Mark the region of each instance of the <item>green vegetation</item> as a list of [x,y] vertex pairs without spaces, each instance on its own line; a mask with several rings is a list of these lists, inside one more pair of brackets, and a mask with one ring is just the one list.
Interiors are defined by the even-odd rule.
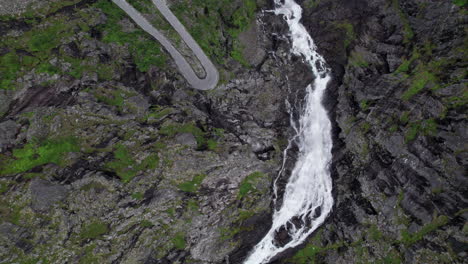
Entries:
[[402,98],[402,99],[406,101],[413,97],[415,95],[422,91],[426,86],[427,84],[431,82],[433,83],[437,83],[437,80],[434,75],[427,71],[423,71],[421,72],[417,72],[413,77],[413,79],[411,84],[408,90],[403,93]]
[[29,142],[20,149],[13,149],[13,157],[5,159],[0,165],[0,175],[12,174],[25,172],[35,167],[46,164],[51,163],[61,166],[65,166],[67,154],[71,152],[78,152],[79,148],[78,139],[71,137],[67,137],[63,138],[46,140],[40,143],[35,141]]
[[[0,40],[0,44],[10,48],[10,52],[0,56],[0,89],[17,89],[16,80],[35,69],[37,73],[57,74],[67,74],[77,79],[90,72],[97,73],[100,80],[112,80],[115,66],[111,64],[95,62],[92,57],[75,58],[68,55],[62,48],[65,41],[80,30],[86,33],[88,38],[90,29],[86,21],[90,20],[96,13],[86,10],[75,12],[72,19],[60,13],[52,13],[63,7],[72,5],[79,1],[66,1],[52,2],[40,11],[32,10],[21,16],[32,26],[32,29],[19,36],[8,36]],[[111,42],[127,46],[139,70],[145,73],[151,66],[164,67],[166,60],[166,56],[161,50],[160,45],[141,29],[130,32],[123,32],[119,21],[126,17],[124,12],[110,1],[98,0],[93,6],[102,10],[107,16],[107,23],[99,25],[98,29],[106,33],[103,39],[107,44]],[[64,69],[50,63],[53,59],[58,59],[59,65],[63,62],[70,63],[71,67]],[[35,16],[42,16],[41,19],[35,19]],[[4,18],[1,20],[17,19],[13,17],[8,19]]]
[[184,250],[186,246],[185,236],[184,233],[180,232],[176,234],[172,239],[173,246],[177,249],[182,250]]
[[143,30],[139,28],[132,32],[124,32],[121,25],[118,23],[127,15],[117,6],[110,1],[100,0],[93,6],[101,9],[107,16],[107,23],[100,26],[101,30],[107,32],[103,39],[103,41],[109,43],[114,42],[123,45],[127,44],[130,51],[139,70],[143,72],[148,71],[151,66],[164,67],[167,59],[166,55],[162,52],[160,44],[155,41],[152,37],[146,34]]
[[150,113],[145,116],[144,121],[147,122],[151,122],[149,123],[160,121],[160,119],[166,116],[171,114],[174,110],[173,108],[166,108],[159,106],[154,106],[150,109]]
[[400,116],[399,122],[404,125],[408,123],[409,121],[409,116],[410,112],[409,111],[405,111],[405,113],[404,111],[401,117]]
[[349,60],[349,64],[354,66],[357,67],[368,67],[369,65],[369,63],[365,60],[364,55],[363,53],[356,51],[352,51]]
[[115,106],[121,113],[124,107],[125,99],[134,95],[134,93],[128,92],[123,90],[116,87],[106,88],[102,87],[98,87],[93,93],[93,94],[99,102],[101,102],[110,106]]
[[334,24],[336,28],[343,32],[345,37],[344,40],[344,48],[347,49],[352,42],[356,39],[356,34],[354,30],[354,26],[351,23],[347,22],[343,22],[339,23],[336,23]]
[[452,0],[452,3],[460,7],[464,7],[468,5],[468,0]]
[[101,183],[94,181],[93,181],[89,183],[80,188],[80,190],[87,191],[89,191],[93,189],[97,191],[104,190],[106,189],[106,186]]
[[371,126],[370,123],[369,123],[365,121],[361,123],[360,126],[362,133],[365,134],[370,131]]
[[[192,0],[194,1],[182,0],[170,7],[175,14],[185,25],[190,33],[205,52],[215,61],[220,64],[224,64],[224,59],[228,53],[233,59],[237,60],[241,63],[245,63],[244,57],[242,58],[237,39],[239,34],[244,31],[249,27],[253,20],[257,6],[255,0],[243,0],[239,6],[236,2],[229,0]],[[233,42],[232,47],[227,50],[224,44],[226,43],[225,38],[228,37]]]
[[198,211],[199,209],[199,203],[195,200],[192,199],[188,201],[187,204],[187,208],[192,211]]
[[418,121],[408,124],[406,133],[405,134],[405,142],[407,143],[412,141],[417,138],[418,135],[421,134],[425,136],[429,136],[434,135],[437,131],[437,124],[435,120],[433,119],[427,119],[429,120]]
[[300,264],[312,264],[316,263],[316,257],[320,254],[324,253],[329,250],[336,250],[341,247],[345,245],[343,242],[340,242],[325,246],[326,247],[315,246],[319,243],[321,236],[320,232],[319,232],[306,247],[300,250],[290,259],[291,263]]
[[419,241],[423,239],[423,237],[432,232],[447,224],[449,220],[450,219],[446,216],[442,215],[441,216],[435,217],[431,223],[429,223],[422,227],[420,231],[410,234],[407,230],[403,230],[401,234],[402,237],[401,242],[405,244],[406,246],[410,246]]
[[144,194],[140,192],[135,192],[137,193],[133,193],[131,196],[133,199],[138,200],[142,200],[144,198]]
[[185,192],[192,193],[196,193],[200,187],[202,182],[206,176],[205,174],[198,174],[192,178],[192,180],[184,182],[178,185],[178,188],[183,191]]
[[311,8],[315,8],[320,2],[320,0],[307,0],[305,3],[305,7],[311,9]]
[[196,126],[192,123],[188,123],[186,124],[169,124],[164,126],[160,128],[159,133],[160,134],[169,138],[173,137],[177,134],[182,133],[190,133],[196,138],[197,144],[198,149],[216,150],[218,143],[213,139],[208,138],[208,133],[204,132],[203,130]]
[[138,172],[143,170],[150,169],[154,169],[158,166],[159,162],[159,158],[157,154],[150,155],[142,161],[138,163],[134,159],[132,154],[127,147],[119,143],[115,148],[114,155],[114,160],[107,163],[105,165],[106,168],[115,171],[118,176],[120,177],[123,182],[128,182],[135,177]]
[[365,99],[361,101],[359,105],[360,105],[360,108],[364,111],[368,110],[369,105],[369,101]]
[[147,220],[143,220],[140,222],[140,226],[144,228],[150,228],[154,226],[154,225],[151,221]]
[[256,185],[260,178],[266,177],[265,176],[265,174],[261,172],[256,172],[252,173],[242,180],[239,187],[239,191],[238,195],[239,199],[241,199],[248,194],[255,191],[256,189],[255,185]]
[[375,224],[374,224],[370,226],[369,231],[369,235],[372,240],[377,241],[381,239],[382,238],[382,234]]
[[95,239],[99,238],[103,235],[109,232],[109,230],[108,225],[102,222],[98,221],[94,221],[84,227],[79,236],[82,240]]
[[8,191],[8,190],[10,183],[8,182],[1,182],[0,185],[0,195]]
[[400,9],[400,5],[399,0],[392,0],[392,3],[393,7],[398,13],[403,24],[404,36],[404,41],[402,41],[406,44],[409,44],[413,38],[414,37],[414,33],[410,25],[408,18],[401,8]]
[[397,68],[396,73],[405,73],[409,71],[410,69],[411,64],[416,60],[420,58],[421,56],[420,52],[416,49],[414,49],[409,60],[404,60],[402,64]]

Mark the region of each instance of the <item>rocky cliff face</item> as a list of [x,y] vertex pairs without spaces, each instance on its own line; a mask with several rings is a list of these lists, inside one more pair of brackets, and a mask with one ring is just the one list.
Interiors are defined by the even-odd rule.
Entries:
[[466,137],[467,133],[466,112],[466,4],[462,1],[415,1],[411,0],[379,1],[330,1],[302,1],[305,11],[304,21],[333,70],[334,82],[329,90],[327,105],[335,122],[334,181],[335,208],[328,221],[301,250],[283,263],[444,263],[462,263],[466,257],[467,225]]
[[[221,70],[223,81],[217,90],[202,93],[190,89],[160,46],[140,30],[108,1],[82,0],[78,1],[51,1],[21,14],[0,17],[0,66],[1,81],[0,98],[0,263],[238,263],[269,228],[270,219],[271,184],[281,167],[282,151],[290,135],[289,114],[297,115],[305,87],[313,77],[300,58],[290,57],[285,23],[272,14],[259,12],[262,8],[271,8],[271,2],[242,0],[230,1],[170,1],[172,8]],[[282,255],[277,263],[450,263],[463,262],[466,249],[466,117],[466,10],[459,1],[303,0],[304,22],[333,70],[334,78],[326,102],[334,123],[334,160],[333,169],[336,206],[327,223],[314,234],[305,246]],[[144,10],[146,0],[130,1]],[[293,153],[287,163],[288,168],[294,161]]]
[[[229,258],[239,261],[268,228],[270,217],[270,184],[280,167],[282,150],[288,136],[289,118],[285,102],[290,91],[301,90],[310,79],[307,68],[289,59],[287,41],[276,41],[256,20],[255,10],[261,7],[252,2],[248,11],[243,1],[225,1],[224,6],[190,6],[190,0],[171,3],[180,11],[186,5],[187,15],[182,18],[189,21],[211,11],[212,21],[193,23],[211,31],[210,39],[205,39],[206,35],[196,36],[217,62],[224,79],[216,91],[198,92],[190,88],[160,46],[141,31],[111,1],[78,1],[57,1],[14,17],[3,16],[0,27],[3,36],[0,52],[2,76],[0,138],[1,159],[0,250],[0,263],[220,263]],[[299,82],[287,83],[288,77]]]

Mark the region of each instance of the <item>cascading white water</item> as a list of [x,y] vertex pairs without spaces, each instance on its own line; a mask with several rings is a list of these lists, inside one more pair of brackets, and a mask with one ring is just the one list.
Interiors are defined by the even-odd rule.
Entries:
[[[275,0],[275,15],[283,15],[289,26],[292,42],[292,51],[295,55],[302,56],[310,66],[315,77],[314,83],[308,86],[304,106],[296,130],[298,134],[295,138],[299,151],[296,163],[285,189],[281,208],[273,213],[273,220],[272,227],[264,238],[256,245],[244,264],[253,264],[268,263],[273,257],[287,249],[295,247],[303,243],[306,238],[325,221],[333,206],[332,185],[329,167],[332,158],[331,151],[332,147],[331,128],[331,123],[322,102],[323,95],[330,79],[329,71],[322,56],[317,53],[317,48],[308,32],[300,22],[302,14],[302,7],[292,0],[284,0],[284,4],[279,0]],[[281,245],[275,242],[275,235],[282,229],[287,231],[289,240]],[[293,125],[294,120],[290,120]]]

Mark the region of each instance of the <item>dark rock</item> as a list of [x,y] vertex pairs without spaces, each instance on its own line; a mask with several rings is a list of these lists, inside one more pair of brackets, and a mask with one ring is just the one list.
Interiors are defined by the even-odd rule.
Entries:
[[67,187],[56,184],[51,183],[47,181],[39,179],[36,179],[31,182],[30,186],[31,200],[32,198],[31,205],[32,209],[39,212],[44,212],[48,210],[56,203],[63,200],[67,195],[68,191]]

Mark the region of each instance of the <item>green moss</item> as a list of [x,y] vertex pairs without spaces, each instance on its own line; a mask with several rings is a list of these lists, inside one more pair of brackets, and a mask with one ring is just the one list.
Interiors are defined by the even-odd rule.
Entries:
[[371,225],[368,231],[369,236],[372,240],[377,241],[381,239],[382,238],[382,234],[375,224]]
[[133,199],[138,200],[142,200],[144,198],[144,194],[140,192],[135,192],[137,193],[133,193],[131,196]]
[[14,82],[19,76],[17,75],[21,68],[21,57],[14,52],[10,52],[0,57],[0,89],[6,90],[15,89]]
[[255,185],[258,181],[261,178],[265,177],[265,174],[261,172],[254,172],[249,175],[245,178],[244,178],[240,184],[239,189],[238,198],[241,199],[247,195],[248,194],[255,191],[256,189]]
[[434,231],[447,224],[449,220],[450,219],[446,216],[442,215],[442,216],[435,217],[432,222],[427,224],[422,227],[420,231],[410,234],[407,230],[403,230],[401,234],[402,237],[401,242],[407,246],[410,246],[417,242],[421,240],[428,234]]
[[159,162],[159,158],[157,154],[153,154],[149,156],[139,163],[135,161],[132,154],[127,147],[121,144],[117,144],[113,153],[115,159],[105,164],[105,168],[113,170],[120,177],[123,182],[128,182],[135,177],[138,172],[143,170],[150,169],[154,169],[158,166]]
[[405,142],[409,142],[414,140],[420,134],[424,135],[425,136],[432,136],[436,134],[437,130],[437,122],[433,119],[429,119],[427,120],[420,121],[414,122],[409,124],[407,130],[405,134]]
[[145,116],[145,122],[153,122],[160,121],[160,119],[171,114],[174,110],[173,108],[166,108],[158,106],[157,106],[150,108],[150,113]]
[[66,157],[69,152],[79,152],[79,147],[78,140],[73,137],[64,137],[66,138],[50,139],[40,143],[33,141],[29,142],[20,149],[13,149],[13,157],[7,159],[0,163],[0,175],[12,174],[25,172],[35,167],[46,164],[51,163],[61,166],[65,166]]
[[344,40],[344,48],[347,49],[352,42],[356,39],[356,34],[354,28],[354,27],[351,23],[347,22],[344,22],[340,23],[336,23],[334,24],[336,28],[343,32],[345,37]]
[[167,57],[162,51],[160,44],[149,35],[139,28],[132,32],[124,32],[121,25],[118,22],[126,16],[124,12],[116,5],[109,1],[99,0],[94,6],[101,9],[107,16],[107,22],[99,28],[106,33],[103,40],[108,43],[117,43],[123,45],[127,44],[139,71],[145,72],[148,71],[151,66],[156,66],[161,68],[166,65]]
[[47,52],[47,53],[52,49],[58,46],[61,42],[62,38],[69,36],[73,33],[69,31],[69,25],[64,21],[57,21],[57,22],[47,27],[43,28],[39,28],[32,31],[27,34],[29,38],[28,45],[28,50],[32,52],[38,52],[42,53]]
[[107,224],[99,221],[94,221],[84,227],[79,235],[82,240],[86,240],[91,239],[91,240],[100,238],[101,237],[105,234],[109,232],[109,229]]
[[409,22],[408,18],[401,8],[400,9],[400,5],[399,0],[392,0],[392,3],[393,7],[398,13],[403,24],[404,38],[403,42],[407,44],[409,44],[414,37],[414,33]]
[[367,122],[365,121],[361,123],[360,126],[362,133],[365,134],[370,131],[371,125]]
[[405,111],[400,117],[399,122],[404,125],[408,123],[409,121],[409,116],[410,112],[409,111]]
[[429,72],[425,71],[423,71],[415,74],[410,85],[409,89],[403,93],[402,98],[402,99],[406,101],[410,99],[414,96],[422,91],[426,86],[429,82],[437,83],[437,80],[434,75]]
[[[215,61],[220,64],[224,64],[227,53],[232,58],[242,63],[246,62],[241,54],[237,41],[238,35],[249,27],[253,20],[257,6],[255,0],[243,0],[239,2],[228,0],[196,0],[192,1],[186,0],[182,0],[170,7],[175,14],[185,25],[190,33],[205,52]],[[233,45],[226,50],[226,38],[228,38]]]
[[409,72],[411,64],[416,60],[420,58],[421,56],[420,52],[416,49],[414,49],[409,60],[404,60],[402,64],[396,69],[396,73],[404,73]]
[[407,143],[413,141],[418,136],[420,128],[420,124],[418,123],[414,123],[410,125],[405,134],[405,142]]
[[196,139],[199,150],[200,149],[208,148],[207,144],[208,144],[206,136],[206,133],[192,123],[187,123],[189,124],[171,124],[161,127],[159,131],[159,134],[169,137],[173,137],[177,134],[182,133],[191,133]]
[[184,233],[180,232],[179,231],[172,239],[172,243],[175,248],[180,250],[184,250],[186,246],[185,236]]
[[368,100],[365,100],[365,99],[361,101],[360,104],[360,108],[364,111],[368,110],[369,104]]
[[8,191],[10,183],[8,182],[1,182],[0,185],[0,195]]
[[187,204],[187,208],[192,211],[198,211],[199,209],[199,205],[197,201],[192,199],[188,201]]
[[355,67],[368,67],[369,65],[369,63],[365,60],[364,56],[361,52],[353,51],[352,50],[349,60],[349,64]]
[[99,259],[94,252],[94,250],[96,247],[97,246],[93,244],[93,245],[86,246],[83,250],[81,258],[80,258],[78,263],[81,264],[100,264]]
[[307,0],[305,3],[305,7],[311,9],[317,7],[320,2],[320,0]]
[[460,7],[464,7],[468,5],[468,0],[452,0],[452,3]]
[[178,185],[178,188],[182,191],[190,193],[196,193],[200,187],[202,182],[206,176],[206,174],[198,174],[189,181],[184,182]]
[[96,98],[99,102],[101,102],[110,106],[115,106],[120,112],[121,110],[122,112],[125,101],[125,99],[134,95],[133,93],[127,92],[120,89],[111,89],[100,87],[93,93]]
[[154,225],[151,221],[147,220],[143,220],[140,222],[140,226],[144,228],[150,228],[154,226]]
[[106,188],[106,186],[101,183],[94,181],[93,181],[89,183],[80,188],[80,190],[87,191],[93,190],[92,189],[97,191],[101,190],[105,190]]

